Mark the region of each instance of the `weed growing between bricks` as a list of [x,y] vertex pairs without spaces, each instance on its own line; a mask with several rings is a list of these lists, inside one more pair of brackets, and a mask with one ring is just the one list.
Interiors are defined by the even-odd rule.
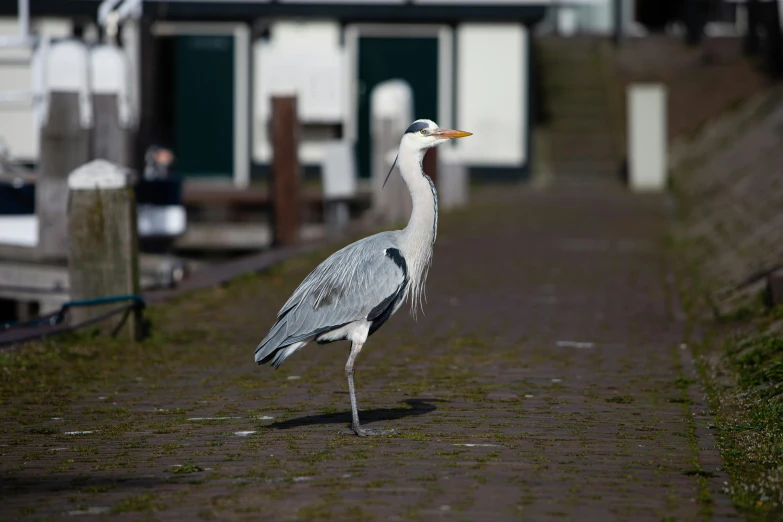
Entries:
[[717,315],[711,303],[710,292],[691,269],[681,267],[681,291],[692,328],[703,330],[703,337],[692,344],[701,376],[706,386],[710,407],[715,415],[715,434],[732,482],[724,488],[735,504],[750,520],[783,520],[783,307],[767,308],[762,295],[758,295],[727,313]]

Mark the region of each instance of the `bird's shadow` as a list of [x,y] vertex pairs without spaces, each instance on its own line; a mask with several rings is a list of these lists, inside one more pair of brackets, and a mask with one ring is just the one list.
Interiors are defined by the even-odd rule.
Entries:
[[[367,410],[360,410],[359,414],[361,423],[363,425],[378,421],[391,421],[400,419],[405,417],[423,415],[434,411],[438,408],[432,403],[437,402],[448,402],[442,399],[424,398],[413,398],[404,401],[409,407],[387,408],[382,408]],[[337,413],[303,416],[283,421],[275,422],[266,426],[267,429],[288,429],[306,426],[336,424],[351,424],[351,411]]]

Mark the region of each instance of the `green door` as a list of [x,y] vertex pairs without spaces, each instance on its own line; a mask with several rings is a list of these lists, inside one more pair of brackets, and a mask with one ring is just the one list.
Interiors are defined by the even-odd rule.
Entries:
[[200,35],[183,35],[176,38],[175,62],[174,111],[176,170],[183,175],[193,177],[233,177],[234,167],[234,36]]
[[438,41],[437,37],[421,38],[401,38],[360,37],[359,46],[358,133],[356,147],[357,163],[360,177],[370,177],[371,162],[370,141],[370,96],[376,85],[389,79],[402,79],[411,85],[414,97],[414,119],[426,118],[437,121],[438,93]]

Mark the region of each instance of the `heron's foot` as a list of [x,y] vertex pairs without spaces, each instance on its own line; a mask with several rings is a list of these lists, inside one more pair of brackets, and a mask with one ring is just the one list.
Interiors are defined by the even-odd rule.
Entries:
[[359,427],[352,427],[351,431],[347,430],[340,431],[341,434],[350,435],[354,434],[360,437],[376,436],[380,436],[396,434],[398,432],[393,429],[367,429]]

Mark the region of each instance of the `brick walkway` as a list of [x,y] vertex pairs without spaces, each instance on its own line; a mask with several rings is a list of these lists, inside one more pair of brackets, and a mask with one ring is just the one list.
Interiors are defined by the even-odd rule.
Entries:
[[89,347],[71,348],[84,382],[68,390],[44,390],[19,396],[5,394],[0,410],[6,422],[0,434],[1,520],[47,520],[65,513],[67,519],[166,520],[458,520],[463,521],[528,520],[712,520],[709,485],[698,473],[697,447],[679,351],[684,329],[668,286],[663,246],[667,216],[664,200],[611,191],[579,192],[562,188],[545,192],[508,188],[486,193],[469,210],[443,217],[428,289],[429,301],[417,323],[401,312],[372,338],[358,361],[356,378],[362,418],[370,427],[395,427],[400,435],[368,440],[338,434],[349,423],[347,388],[343,374],[347,345],[309,346],[276,371],[253,365],[252,353],[283,301],[320,257],[300,258],[262,277],[246,278],[226,288],[206,291],[150,311],[159,329],[156,338],[137,348],[101,342],[98,355]]

